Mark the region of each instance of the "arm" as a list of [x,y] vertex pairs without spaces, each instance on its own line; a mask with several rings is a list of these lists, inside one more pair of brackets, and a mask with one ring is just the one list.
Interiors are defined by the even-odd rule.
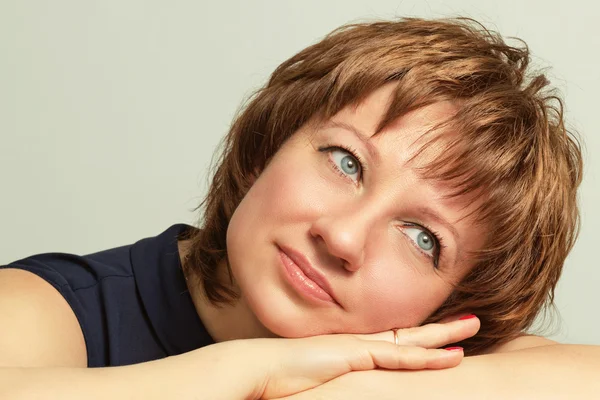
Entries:
[[400,332],[400,339],[411,345],[398,346],[393,343],[391,331],[368,335],[327,335],[296,339],[261,339],[239,340],[219,343],[180,355],[160,360],[128,366],[86,369],[86,349],[81,329],[73,312],[60,293],[44,280],[29,272],[7,269],[0,271],[0,375],[0,398],[21,399],[113,399],[234,399],[276,398],[307,390],[351,371],[378,368],[399,369],[447,368],[457,365],[463,358],[463,351],[447,351],[436,347],[462,340],[475,334],[479,328],[479,321],[474,319],[429,325]]
[[243,399],[247,393],[252,391],[259,376],[253,375],[256,370],[245,364],[235,343],[226,343],[210,346],[178,356],[132,366],[88,369],[85,342],[77,319],[68,304],[56,289],[44,280],[31,273],[15,269],[0,269],[0,398],[21,399],[100,399],[110,398],[119,399],[155,399],[180,398]]
[[[454,368],[434,371],[388,371],[380,370],[353,372],[337,378],[315,389],[286,399],[300,400],[315,398],[338,399],[377,399],[386,400],[411,398],[428,399],[446,399],[451,398],[472,399],[575,399],[596,398],[600,392],[600,346],[548,344],[541,338],[525,337],[502,347],[507,351],[465,358],[461,364]],[[531,347],[524,348],[525,343]]]
[[24,368],[0,367],[0,398],[20,400],[39,399],[73,400],[84,398],[92,400],[97,399],[196,399],[201,398],[222,400],[243,399],[255,390],[256,382],[258,376],[254,376],[252,365],[231,364],[231,360],[237,357],[232,347],[224,349],[218,345],[213,345],[192,352],[155,361],[122,367],[94,368],[57,367]]

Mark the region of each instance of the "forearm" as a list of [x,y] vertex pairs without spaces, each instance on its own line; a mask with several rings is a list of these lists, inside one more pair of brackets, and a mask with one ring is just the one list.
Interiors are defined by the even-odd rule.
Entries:
[[237,365],[235,355],[231,350],[210,346],[199,350],[181,355],[151,362],[121,367],[97,368],[0,368],[0,398],[21,399],[57,399],[65,400],[86,398],[91,400],[96,399],[190,399],[208,398],[213,399],[246,399],[252,391],[254,382],[250,366]]
[[[409,398],[430,399],[446,399],[450,398],[473,399],[530,399],[534,398],[557,399],[593,398],[600,393],[600,346],[552,345],[505,353],[494,354],[465,358],[458,367],[443,370],[407,371],[388,371],[378,370],[348,373],[318,388],[319,392],[305,393],[306,399],[313,398],[317,395],[327,399],[396,400]],[[303,399],[302,394],[288,398],[296,400]]]
[[408,375],[411,388],[423,394],[423,398],[448,398],[449,392],[465,399],[480,399],[484,397],[488,399],[530,399],[534,398],[557,399],[592,398],[599,393],[600,359],[600,347],[591,346],[552,345],[504,353],[465,358],[458,368],[419,374]]

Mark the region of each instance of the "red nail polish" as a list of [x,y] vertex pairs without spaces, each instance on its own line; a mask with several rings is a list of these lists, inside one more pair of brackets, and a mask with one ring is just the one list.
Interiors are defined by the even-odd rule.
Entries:
[[473,314],[468,314],[470,315],[466,315],[458,319],[461,320],[465,320],[477,317]]
[[463,351],[463,348],[461,347],[448,347],[450,348],[445,348],[445,350],[450,351]]

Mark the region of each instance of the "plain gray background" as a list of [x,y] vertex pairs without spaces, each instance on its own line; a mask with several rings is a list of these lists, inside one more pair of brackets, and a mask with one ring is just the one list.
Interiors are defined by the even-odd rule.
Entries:
[[0,0],[0,240],[0,264],[36,253],[54,251],[84,254],[129,243],[158,233],[177,222],[195,223],[197,215],[191,211],[205,194],[207,169],[214,151],[243,100],[265,82],[272,70],[281,62],[345,22],[400,16],[444,17],[461,15],[475,18],[506,36],[521,36],[531,47],[536,65],[549,68],[550,79],[565,95],[568,124],[583,136],[585,143],[585,178],[580,193],[583,224],[578,243],[568,259],[555,299],[561,316],[554,316],[554,339],[574,343],[600,344],[600,323],[597,318],[600,301],[600,266],[597,259],[600,212],[599,164],[598,110],[600,47],[598,4],[591,1],[402,1],[367,0],[240,1],[52,1]]

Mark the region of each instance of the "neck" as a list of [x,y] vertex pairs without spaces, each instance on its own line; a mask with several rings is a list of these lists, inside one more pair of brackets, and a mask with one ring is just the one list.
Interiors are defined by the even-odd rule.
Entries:
[[[184,268],[185,279],[196,310],[206,329],[215,342],[220,342],[229,340],[268,337],[276,337],[260,323],[245,301],[243,295],[232,303],[215,305],[206,297],[200,277]],[[190,240],[178,241],[178,246],[181,263],[184,266],[184,261],[189,252]],[[226,262],[222,261],[217,268],[219,281],[224,282],[229,280]]]

